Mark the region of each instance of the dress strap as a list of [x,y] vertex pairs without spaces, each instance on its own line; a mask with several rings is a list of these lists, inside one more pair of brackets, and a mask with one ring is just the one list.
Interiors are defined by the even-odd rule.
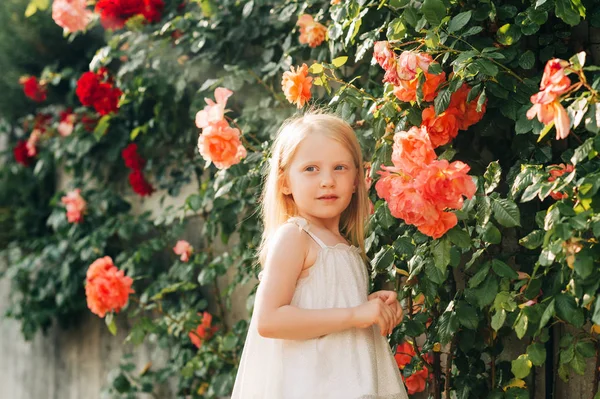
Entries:
[[305,218],[299,217],[292,217],[287,220],[287,222],[289,222],[294,223],[303,230],[322,248],[328,247],[316,236],[316,235],[309,230],[310,229],[310,225],[308,223]]

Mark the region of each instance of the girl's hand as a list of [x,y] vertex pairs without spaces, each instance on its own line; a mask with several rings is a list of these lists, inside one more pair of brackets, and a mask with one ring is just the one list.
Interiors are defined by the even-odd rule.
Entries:
[[392,331],[396,326],[402,322],[403,318],[403,310],[400,304],[397,300],[397,293],[393,291],[385,290],[380,290],[382,291],[377,291],[369,295],[368,298],[370,300],[374,298],[379,298],[386,304],[391,307],[393,312],[395,316],[391,327]]
[[374,324],[379,326],[382,336],[385,336],[391,333],[395,325],[394,323],[396,316],[392,308],[388,305],[379,297],[374,297],[367,302],[359,306],[352,308],[353,325],[358,328],[367,328]]

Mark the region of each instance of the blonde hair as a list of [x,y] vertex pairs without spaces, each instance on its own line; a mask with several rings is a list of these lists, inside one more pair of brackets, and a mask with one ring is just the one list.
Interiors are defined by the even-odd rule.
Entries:
[[303,115],[292,117],[285,121],[278,132],[272,147],[271,157],[266,168],[265,178],[261,200],[261,211],[264,229],[259,250],[259,262],[264,265],[268,249],[268,243],[272,235],[278,227],[285,223],[289,217],[297,216],[298,210],[292,197],[282,193],[282,178],[285,177],[298,147],[309,134],[321,134],[344,145],[352,155],[357,171],[357,188],[348,207],[343,211],[340,220],[340,227],[341,231],[351,243],[361,249],[362,257],[366,260],[364,244],[365,227],[369,209],[367,191],[364,176],[363,160],[360,146],[355,133],[348,123],[337,116],[316,110],[307,112]]

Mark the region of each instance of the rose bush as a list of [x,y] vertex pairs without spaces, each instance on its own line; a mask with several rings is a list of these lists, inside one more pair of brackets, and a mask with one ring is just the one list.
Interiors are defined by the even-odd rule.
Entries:
[[[36,76],[38,84],[18,93],[36,107],[34,115],[10,119],[11,160],[2,171],[4,192],[19,193],[25,204],[3,194],[0,200],[18,210],[9,216],[18,228],[4,240],[10,260],[9,274],[31,283],[11,285],[30,306],[27,313],[15,298],[8,314],[22,321],[26,335],[85,308],[84,273],[97,258],[111,257],[125,274],[113,270],[105,281],[120,283],[126,275],[133,279],[134,294],[123,288],[115,299],[96,289],[96,308],[114,331],[113,314],[130,299],[126,314],[136,319],[128,340],[139,344],[150,334],[162,338],[170,357],[169,365],[135,376],[126,360],[109,388],[115,397],[133,396],[169,377],[177,378],[178,395],[212,398],[229,394],[247,327],[245,320],[227,325],[227,294],[256,275],[254,257],[261,228],[255,212],[263,167],[274,132],[295,109],[325,104],[354,126],[370,166],[372,212],[366,241],[374,287],[393,283],[406,306],[406,318],[389,339],[410,392],[427,391],[433,398],[530,397],[535,367],[546,365],[546,394],[554,390],[554,378],[586,373],[586,359],[598,357],[600,309],[598,185],[600,120],[598,62],[591,43],[581,38],[580,29],[597,26],[597,5],[591,1],[504,2],[404,1],[174,1],[100,0],[93,9],[99,18],[85,29],[108,29],[107,41],[92,50],[85,62],[23,71],[15,76]],[[178,207],[154,216],[133,214],[126,196],[127,180],[138,195],[175,196],[193,180],[199,188]],[[71,188],[84,193],[85,205],[66,211],[50,178],[56,163],[72,174]],[[193,215],[205,219],[193,248],[172,244],[182,240],[180,220]],[[227,242],[234,233],[239,240],[222,255],[215,250],[216,240]],[[234,267],[233,283],[223,291],[215,281]],[[210,301],[198,294],[197,285],[208,286],[215,296]],[[547,356],[557,356],[557,364],[545,364]],[[160,260],[159,253],[170,255],[167,266]],[[568,326],[571,332],[562,334],[556,326]],[[600,376],[594,368],[594,393]],[[52,289],[36,294],[39,286]]]

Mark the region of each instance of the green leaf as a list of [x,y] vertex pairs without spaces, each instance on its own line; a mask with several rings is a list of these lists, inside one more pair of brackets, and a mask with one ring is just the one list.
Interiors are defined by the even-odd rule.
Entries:
[[491,323],[491,327],[496,331],[497,331],[503,326],[506,319],[507,315],[506,311],[504,309],[500,309],[492,316]]
[[483,27],[479,26],[473,26],[466,31],[461,34],[462,37],[466,37],[475,35],[483,31]]
[[335,58],[332,62],[332,64],[337,68],[341,67],[342,66],[347,62],[348,58],[347,56],[342,56]]
[[528,249],[534,249],[542,245],[544,239],[545,233],[543,230],[534,230],[529,234],[519,240],[519,244],[523,246]]
[[576,345],[576,352],[578,352],[585,358],[591,358],[596,356],[596,349],[594,343],[589,341],[578,341]]
[[382,247],[371,262],[372,266],[375,271],[380,272],[386,271],[393,265],[394,259],[394,247],[389,245],[385,245],[387,246]]
[[559,318],[571,324],[577,328],[581,328],[584,322],[584,318],[582,310],[578,306],[576,302],[574,297],[568,294],[563,293],[556,295],[555,301],[556,313]]
[[434,259],[435,266],[441,271],[445,271],[447,266],[450,262],[450,247],[451,249],[450,241],[446,237],[442,237],[442,238],[438,240],[433,242],[432,252]]
[[493,199],[491,204],[495,219],[504,227],[509,227],[520,226],[520,212],[518,207],[512,200],[500,198],[501,199]]
[[576,149],[573,155],[570,160],[573,165],[576,165],[583,160],[587,158],[594,149],[594,138],[588,138],[585,142]]
[[407,29],[404,23],[403,18],[397,18],[393,20],[388,24],[387,34],[386,35],[389,40],[400,40],[404,38],[406,34]]
[[498,29],[497,34],[497,38],[498,42],[506,46],[510,46],[516,43],[520,38],[522,34],[520,30],[516,25],[510,24],[506,24]]
[[546,359],[546,350],[543,344],[539,343],[533,343],[527,347],[527,354],[533,365],[537,366],[541,366],[545,363]]
[[446,311],[440,316],[438,323],[438,330],[440,341],[442,345],[449,343],[458,330],[459,326],[458,318],[454,312]]
[[595,103],[593,104],[589,104],[588,111],[584,117],[585,127],[588,131],[595,133],[600,133],[600,103]]
[[586,365],[585,359],[583,357],[579,352],[575,351],[573,359],[571,360],[570,365],[577,374],[581,375],[585,375]]
[[501,177],[501,168],[498,161],[492,161],[488,166],[484,175],[484,189],[486,194],[490,194],[498,185],[500,181]]
[[516,359],[512,361],[512,365],[511,370],[515,377],[521,379],[526,377],[529,375],[532,365],[532,363],[527,354],[522,354]]
[[446,15],[446,6],[442,0],[425,0],[421,7],[421,11],[425,17],[428,22],[434,27],[439,26],[442,20]]
[[477,196],[477,209],[476,216],[477,222],[479,226],[484,227],[488,224],[491,214],[492,210],[491,209],[491,201],[489,197],[485,196]]
[[468,284],[470,288],[474,288],[476,287],[484,281],[488,274],[491,267],[491,263],[488,261],[488,262],[484,263],[480,269],[469,279],[469,283]]
[[110,333],[114,336],[116,336],[117,331],[117,327],[114,318],[114,313],[111,312],[106,314],[105,319],[105,323],[107,326]]
[[479,323],[479,319],[477,315],[477,311],[471,306],[463,302],[457,308],[456,313],[459,320],[460,324],[469,329],[476,330]]
[[518,273],[511,268],[510,266],[503,262],[497,259],[493,259],[492,262],[492,267],[494,271],[498,276],[513,279],[517,279],[518,277]]
[[541,318],[540,322],[540,326],[538,330],[538,331],[545,327],[548,322],[554,317],[555,313],[555,301],[556,300],[552,299],[544,311]]
[[594,269],[594,258],[589,255],[585,255],[579,254],[575,256],[574,267],[575,272],[582,278],[584,279],[588,277],[593,273]]
[[591,318],[592,322],[597,325],[600,325],[600,295],[596,295],[596,300],[594,304],[594,311]]
[[451,91],[447,88],[440,91],[434,100],[434,104],[435,114],[436,116],[442,113],[443,112],[448,108],[452,94]]
[[315,63],[311,65],[309,69],[309,72],[313,74],[319,74],[323,72],[324,68],[322,64],[318,63]]
[[485,89],[483,89],[479,97],[477,102],[476,109],[477,112],[481,112],[482,110],[483,105],[485,102],[487,98],[486,92]]
[[488,274],[486,278],[483,283],[476,288],[470,288],[464,291],[467,299],[470,303],[475,304],[481,309],[493,302],[498,292],[498,282],[496,277],[492,274]]
[[449,230],[446,234],[448,238],[449,238],[451,242],[461,248],[466,249],[471,247],[471,239],[468,232],[464,230],[457,226]]
[[528,50],[524,53],[523,53],[519,59],[519,66],[522,68],[527,70],[532,69],[535,64],[535,54],[530,50]]
[[482,236],[483,241],[492,244],[499,244],[502,240],[500,231],[499,230],[494,224],[490,222],[485,227]]
[[99,120],[94,130],[93,134],[97,141],[100,141],[110,126],[111,115],[103,115]]
[[192,211],[197,211],[201,208],[202,204],[202,198],[200,195],[196,194],[191,194],[187,199],[187,203]]
[[428,72],[428,73],[438,75],[442,73],[443,71],[441,64],[437,63],[432,63],[429,65]]
[[38,11],[43,11],[47,9],[49,5],[49,0],[31,0],[28,5],[25,11],[25,17],[28,18],[30,17]]
[[527,331],[529,322],[528,317],[525,313],[524,311],[521,311],[518,316],[516,320],[514,325],[514,329],[518,338],[521,339],[524,337]]
[[470,20],[472,15],[472,11],[466,11],[458,14],[452,18],[448,26],[448,32],[451,33],[455,32],[463,28]]
[[572,26],[579,24],[580,20],[580,16],[579,12],[575,10],[572,4],[572,0],[555,0],[555,14],[560,18],[566,23]]

